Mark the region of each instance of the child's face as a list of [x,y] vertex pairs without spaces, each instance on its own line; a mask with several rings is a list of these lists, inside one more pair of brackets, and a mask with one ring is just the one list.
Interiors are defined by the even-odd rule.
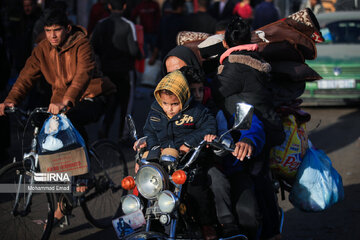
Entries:
[[194,83],[190,84],[190,89],[191,93],[194,98],[195,101],[202,103],[204,95],[204,84],[202,83]]
[[175,115],[181,111],[181,105],[179,99],[174,95],[169,95],[162,93],[161,92],[160,97],[161,105],[163,110],[170,119],[175,116]]

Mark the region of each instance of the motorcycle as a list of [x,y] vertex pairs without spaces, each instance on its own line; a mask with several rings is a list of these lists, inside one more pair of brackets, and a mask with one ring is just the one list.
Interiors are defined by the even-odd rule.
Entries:
[[[143,150],[138,151],[136,155],[136,161],[140,166],[135,176],[136,177],[128,176],[122,180],[122,187],[132,193],[122,197],[121,201],[121,205],[124,215],[119,218],[113,220],[113,225],[117,234],[120,239],[202,239],[200,227],[196,222],[194,215],[191,209],[190,203],[187,199],[185,189],[188,182],[191,182],[196,172],[195,162],[197,161],[200,154],[206,146],[210,146],[212,150],[219,152],[224,151],[232,152],[234,148],[230,141],[223,137],[229,132],[236,130],[250,129],[253,112],[253,106],[245,103],[236,103],[236,109],[235,120],[232,128],[220,136],[216,141],[210,142],[203,141],[197,146],[183,156],[178,158],[171,155],[163,154],[159,157],[160,154],[156,154],[150,151],[145,159]],[[130,131],[139,146],[146,141],[146,137],[138,139],[134,123],[130,115],[127,117]],[[221,239],[248,239],[245,235],[240,234]]]

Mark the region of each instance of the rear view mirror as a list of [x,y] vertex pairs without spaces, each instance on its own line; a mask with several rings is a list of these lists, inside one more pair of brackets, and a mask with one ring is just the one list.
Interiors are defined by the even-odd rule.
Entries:
[[254,109],[252,105],[245,103],[236,103],[236,107],[235,118],[234,124],[232,128],[235,129],[245,130],[250,129],[252,121],[253,113]]
[[136,130],[135,123],[131,115],[129,113],[126,117],[126,121],[128,126],[131,137],[135,140],[138,140],[137,132]]
[[246,130],[250,129],[252,121],[253,113],[254,109],[252,105],[245,103],[236,103],[236,107],[235,118],[233,127],[221,135],[219,139],[220,140],[229,132],[233,131],[234,130]]

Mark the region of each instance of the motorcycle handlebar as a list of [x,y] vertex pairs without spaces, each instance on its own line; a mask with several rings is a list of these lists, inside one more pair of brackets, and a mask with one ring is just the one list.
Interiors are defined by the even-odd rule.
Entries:
[[235,145],[232,143],[229,147],[219,142],[215,141],[211,142],[207,142],[207,146],[208,145],[212,147],[216,150],[225,150],[231,152],[233,152],[235,149]]
[[218,150],[224,150],[228,151],[233,152],[235,148],[232,146],[227,147],[227,146],[217,141],[208,142],[204,140],[198,145],[198,146],[194,148],[195,150],[192,154],[190,158],[182,168],[183,169],[184,169],[190,166],[196,160],[199,155],[201,150],[204,146],[208,145]]

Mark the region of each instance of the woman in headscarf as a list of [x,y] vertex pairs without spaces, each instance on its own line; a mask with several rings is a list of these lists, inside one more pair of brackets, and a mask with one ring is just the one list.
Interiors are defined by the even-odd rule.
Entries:
[[168,52],[168,54],[164,57],[163,61],[162,70],[162,75],[164,76],[168,73],[173,71],[179,69],[184,66],[190,66],[200,71],[202,71],[202,67],[200,62],[196,55],[195,54],[190,48],[180,45],[179,45],[174,48]]

